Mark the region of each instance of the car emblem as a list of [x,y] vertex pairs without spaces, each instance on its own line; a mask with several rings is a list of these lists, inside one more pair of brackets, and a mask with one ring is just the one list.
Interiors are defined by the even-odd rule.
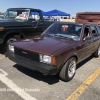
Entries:
[[23,54],[27,54],[27,52],[22,51]]

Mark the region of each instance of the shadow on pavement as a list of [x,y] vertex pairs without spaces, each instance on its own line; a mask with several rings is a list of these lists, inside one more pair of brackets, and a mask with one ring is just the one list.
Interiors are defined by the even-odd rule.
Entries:
[[[12,66],[16,68],[23,73],[29,76],[38,80],[43,81],[51,85],[59,82],[60,78],[59,79],[59,75],[48,75],[46,76],[39,72],[28,69],[17,64],[16,65]],[[81,66],[85,64],[93,58],[92,56],[88,58],[81,62],[77,65],[77,69],[81,67]]]
[[79,68],[88,62],[93,58],[95,57],[91,56],[87,58],[81,62],[77,65],[77,70]]
[[0,44],[0,54],[4,54],[5,53],[2,49],[2,46]]
[[56,83],[59,82],[59,76],[57,75],[48,75],[46,76],[39,72],[31,70],[27,68],[21,66],[17,64],[16,65],[12,66],[16,68],[23,73],[27,75],[40,81],[43,81],[51,85]]

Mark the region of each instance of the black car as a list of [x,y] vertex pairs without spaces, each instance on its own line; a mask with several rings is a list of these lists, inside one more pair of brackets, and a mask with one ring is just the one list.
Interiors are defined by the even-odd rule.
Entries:
[[21,39],[28,36],[34,36],[42,33],[47,27],[53,23],[53,21],[48,21],[43,19],[43,16],[41,10],[37,9],[27,8],[11,8],[7,9],[7,10],[2,19],[0,19],[0,44],[3,44],[3,48],[4,50],[6,46],[7,48],[7,43],[11,41],[15,41],[19,39]]

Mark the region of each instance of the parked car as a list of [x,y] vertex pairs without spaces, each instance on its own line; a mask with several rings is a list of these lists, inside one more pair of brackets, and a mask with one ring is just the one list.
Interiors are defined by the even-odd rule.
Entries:
[[5,54],[9,59],[24,67],[37,71],[38,71],[46,75],[52,75],[59,74],[60,78],[65,81],[69,81],[74,77],[76,70],[77,64],[91,55],[94,55],[95,57],[99,57],[100,53],[100,30],[98,26],[94,24],[79,23],[65,22],[57,22],[55,23],[54,23],[45,31],[40,35],[36,36],[32,38],[24,39],[23,40],[11,43],[9,43],[9,49]]
[[45,21],[43,18],[43,16],[41,10],[37,9],[27,8],[11,8],[7,9],[7,10],[2,19],[0,19],[0,45],[1,43],[3,47],[1,48],[3,49],[7,48],[7,43],[11,41],[15,41],[29,36],[34,36],[42,33],[47,27],[53,23],[53,21]]

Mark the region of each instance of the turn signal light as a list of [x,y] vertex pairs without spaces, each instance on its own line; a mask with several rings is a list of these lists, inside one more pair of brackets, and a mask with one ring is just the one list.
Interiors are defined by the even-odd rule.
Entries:
[[52,62],[51,63],[52,65],[56,65],[56,61],[55,57],[52,57]]
[[4,27],[0,27],[0,31],[3,31],[4,29]]

